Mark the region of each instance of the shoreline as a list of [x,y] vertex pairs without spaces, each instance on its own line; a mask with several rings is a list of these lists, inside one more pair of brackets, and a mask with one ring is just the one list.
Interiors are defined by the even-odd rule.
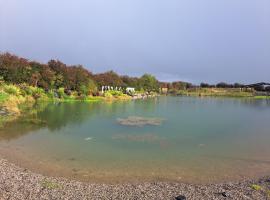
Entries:
[[185,196],[187,200],[208,199],[206,200],[215,199],[268,199],[270,194],[270,177],[265,177],[254,180],[249,180],[249,179],[237,182],[229,182],[214,184],[205,184],[205,185],[181,183],[182,182],[167,182],[163,181],[151,182],[139,181],[135,183],[122,183],[116,184],[102,183],[82,182],[64,178],[49,177],[31,171],[25,168],[22,168],[0,157],[0,199],[52,199],[174,199],[180,195]]

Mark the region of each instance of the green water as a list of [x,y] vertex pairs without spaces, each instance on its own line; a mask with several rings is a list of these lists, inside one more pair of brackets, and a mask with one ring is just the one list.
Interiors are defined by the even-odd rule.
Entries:
[[34,171],[48,175],[70,177],[76,179],[90,181],[109,181],[164,180],[190,182],[217,182],[266,175],[270,173],[270,102],[266,100],[219,98],[160,97],[155,99],[139,100],[123,102],[99,103],[85,103],[81,102],[50,104],[36,106],[16,121],[6,124],[4,128],[0,128],[0,148],[2,156],[23,167],[27,167]]

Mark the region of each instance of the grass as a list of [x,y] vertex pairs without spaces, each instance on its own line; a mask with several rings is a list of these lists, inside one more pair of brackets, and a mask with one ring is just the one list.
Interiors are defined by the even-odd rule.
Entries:
[[237,88],[191,88],[193,89],[181,90],[177,91],[176,95],[191,96],[199,96],[204,97],[202,96],[220,97],[246,97],[244,98],[250,97],[254,97],[253,91],[251,90],[241,90]]
[[258,99],[270,99],[270,96],[256,96],[253,98]]
[[104,100],[104,98],[97,96],[90,96],[86,98],[85,97],[84,101],[89,102],[98,102]]
[[9,96],[9,95],[3,92],[0,92],[0,103],[1,103],[7,100]]

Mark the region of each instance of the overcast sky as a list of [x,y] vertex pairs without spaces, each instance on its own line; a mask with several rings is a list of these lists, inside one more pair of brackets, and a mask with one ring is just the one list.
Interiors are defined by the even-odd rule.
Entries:
[[68,64],[81,64],[93,72],[103,72],[111,69],[119,73],[138,76],[146,72],[154,74],[161,80],[184,80],[199,83],[203,81],[213,83],[220,81],[250,83],[260,81],[270,81],[270,0],[264,0],[132,0],[0,0],[0,52],[8,51],[17,55],[42,62],[46,62],[51,59],[58,59]]

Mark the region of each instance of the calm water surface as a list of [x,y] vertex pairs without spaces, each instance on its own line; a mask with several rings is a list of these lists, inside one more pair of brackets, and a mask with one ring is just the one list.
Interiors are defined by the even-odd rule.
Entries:
[[110,181],[165,180],[191,182],[195,183],[202,182],[216,182],[239,179],[247,177],[255,177],[270,174],[270,102],[266,100],[234,99],[225,98],[160,97],[155,99],[140,100],[125,102],[97,103],[85,103],[81,102],[40,105],[32,109],[26,114],[14,122],[9,123],[0,129],[0,154],[9,160],[19,165],[47,175],[64,176],[87,181]]

